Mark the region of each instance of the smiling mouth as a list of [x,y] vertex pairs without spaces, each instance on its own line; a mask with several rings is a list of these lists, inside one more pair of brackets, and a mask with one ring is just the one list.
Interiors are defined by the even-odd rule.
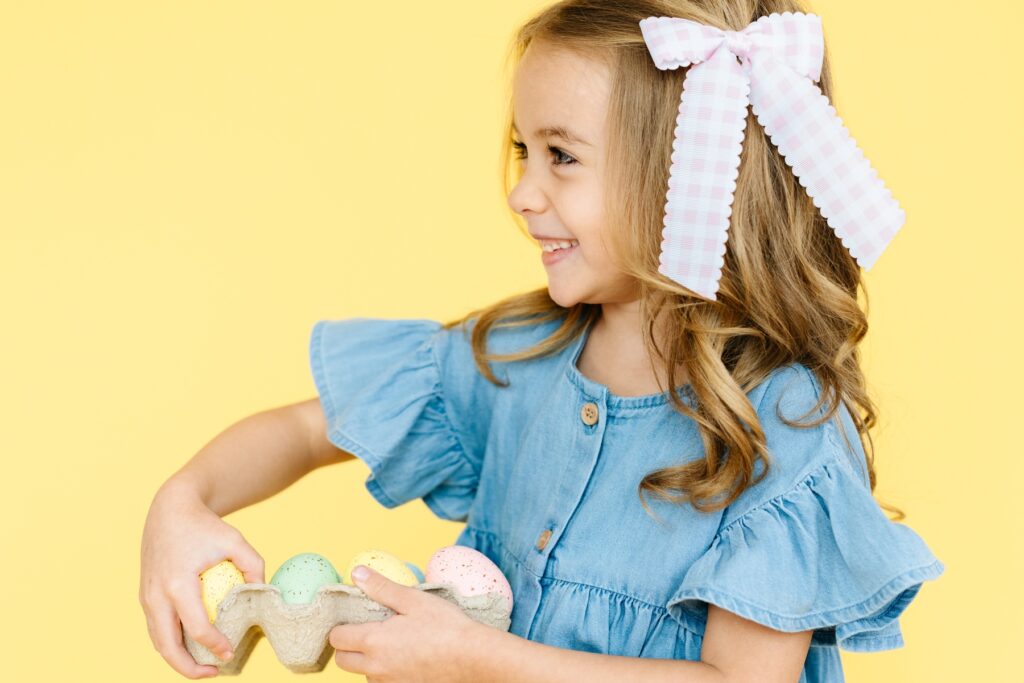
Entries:
[[558,252],[571,249],[579,245],[578,240],[543,240],[540,245],[543,252],[548,253],[558,253]]
[[552,266],[565,261],[570,261],[579,247],[579,243],[573,240],[571,243],[563,245],[545,245],[541,253],[541,260],[545,267]]

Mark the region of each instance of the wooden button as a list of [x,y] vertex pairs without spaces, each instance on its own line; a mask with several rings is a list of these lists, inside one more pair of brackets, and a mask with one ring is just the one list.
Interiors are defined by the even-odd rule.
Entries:
[[586,425],[591,426],[597,422],[599,414],[598,407],[594,402],[587,402],[582,406],[581,413],[581,419]]
[[538,550],[543,550],[546,546],[552,534],[551,530],[545,529],[540,535],[537,541],[536,546]]

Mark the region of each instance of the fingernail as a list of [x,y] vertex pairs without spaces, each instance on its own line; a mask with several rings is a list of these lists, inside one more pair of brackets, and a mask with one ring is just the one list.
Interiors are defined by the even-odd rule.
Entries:
[[233,652],[229,650],[222,654],[222,659],[225,661],[229,661],[233,656]]
[[369,571],[364,565],[359,565],[352,570],[352,576],[354,580],[358,581],[362,581],[366,580],[369,576]]

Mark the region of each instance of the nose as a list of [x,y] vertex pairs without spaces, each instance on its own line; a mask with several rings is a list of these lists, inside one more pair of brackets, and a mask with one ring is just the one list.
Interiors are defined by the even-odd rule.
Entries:
[[544,211],[547,205],[547,199],[539,186],[532,181],[528,173],[524,173],[509,194],[507,200],[509,207],[517,213],[525,216],[526,212],[540,213]]

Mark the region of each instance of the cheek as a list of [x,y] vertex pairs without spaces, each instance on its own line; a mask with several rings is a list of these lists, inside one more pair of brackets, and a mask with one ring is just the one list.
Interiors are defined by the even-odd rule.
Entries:
[[600,243],[601,236],[604,229],[604,213],[601,194],[595,188],[583,187],[565,198],[565,213],[562,217],[566,224],[567,229],[586,247],[586,251],[592,251],[596,248],[604,251],[604,247]]

